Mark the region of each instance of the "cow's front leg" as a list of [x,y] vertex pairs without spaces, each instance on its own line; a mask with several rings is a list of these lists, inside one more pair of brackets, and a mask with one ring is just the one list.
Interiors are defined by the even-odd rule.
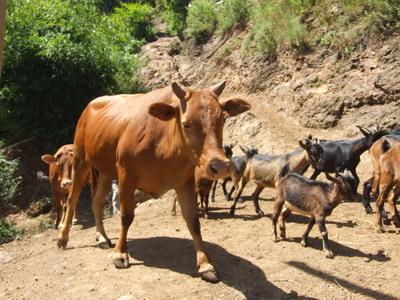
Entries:
[[185,220],[190,233],[193,239],[194,245],[196,252],[197,269],[199,274],[203,280],[210,282],[215,283],[219,281],[216,272],[214,268],[210,263],[207,256],[202,238],[201,236],[199,219],[197,211],[197,201],[194,190],[194,178],[191,178],[183,187],[176,189],[177,194],[179,203],[180,203],[182,214]]
[[128,177],[124,170],[118,169],[120,200],[120,211],[121,223],[120,234],[114,250],[113,261],[116,268],[129,268],[129,257],[127,249],[127,245],[126,241],[129,228],[133,221],[134,217],[134,210],[136,206],[134,197],[135,187],[133,186],[134,180]]

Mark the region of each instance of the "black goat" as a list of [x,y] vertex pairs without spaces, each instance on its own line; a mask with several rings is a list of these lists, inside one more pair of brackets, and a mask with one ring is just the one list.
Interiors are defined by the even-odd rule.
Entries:
[[388,130],[380,130],[376,129],[371,131],[364,127],[358,126],[364,137],[353,140],[340,140],[334,141],[313,139],[311,136],[303,141],[299,141],[300,146],[307,151],[312,166],[315,170],[310,178],[315,180],[321,172],[328,173],[334,173],[343,172],[344,169],[348,169],[351,172],[355,179],[355,193],[360,181],[356,171],[356,169],[360,161],[360,156],[371,147],[374,142],[383,136],[388,134]]

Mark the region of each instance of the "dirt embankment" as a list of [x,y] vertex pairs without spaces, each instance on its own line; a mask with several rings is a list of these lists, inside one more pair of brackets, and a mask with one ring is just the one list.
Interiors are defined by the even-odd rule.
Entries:
[[150,88],[167,85],[172,81],[177,81],[185,84],[203,87],[215,83],[219,80],[227,79],[229,91],[261,95],[270,103],[297,119],[303,126],[313,128],[328,128],[338,126],[355,133],[355,125],[371,126],[378,124],[382,126],[395,127],[400,125],[400,117],[398,113],[400,106],[400,37],[394,36],[385,40],[375,40],[366,45],[360,45],[347,58],[342,58],[335,52],[325,49],[318,49],[306,55],[297,55],[287,52],[280,52],[273,58],[261,55],[250,57],[242,56],[239,51],[245,34],[239,32],[228,38],[215,38],[203,46],[195,46],[189,43],[181,43],[178,38],[161,38],[155,42],[147,44],[142,50],[142,59],[146,64],[141,75],[144,84]]

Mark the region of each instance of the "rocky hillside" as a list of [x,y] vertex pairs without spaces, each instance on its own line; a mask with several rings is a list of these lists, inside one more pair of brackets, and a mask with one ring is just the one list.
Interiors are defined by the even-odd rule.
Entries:
[[187,85],[206,86],[223,79],[227,79],[229,92],[237,92],[261,96],[278,109],[296,118],[303,126],[311,128],[326,128],[338,126],[351,134],[356,132],[355,125],[373,126],[377,124],[393,128],[400,125],[400,117],[398,113],[400,104],[400,36],[393,36],[384,40],[375,40],[355,48],[353,52],[344,58],[337,52],[322,48],[304,55],[296,55],[287,51],[281,51],[274,57],[262,55],[254,56],[242,56],[240,52],[241,45],[244,40],[245,32],[237,32],[228,37],[216,37],[203,46],[196,46],[191,43],[181,42],[178,38],[163,37],[143,47],[141,55],[142,62],[146,64],[141,74],[143,82],[148,88],[164,86],[172,81],[177,81]]

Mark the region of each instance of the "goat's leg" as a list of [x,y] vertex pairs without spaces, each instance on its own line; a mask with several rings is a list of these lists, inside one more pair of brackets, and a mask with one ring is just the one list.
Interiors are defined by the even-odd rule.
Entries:
[[273,242],[277,242],[278,241],[277,234],[277,230],[276,226],[281,213],[285,200],[279,193],[274,202],[274,203],[272,215],[273,236]]
[[171,215],[174,216],[176,216],[177,212],[176,214],[176,204],[178,200],[178,196],[176,195],[175,195],[172,201],[171,211]]
[[264,188],[264,187],[257,185],[256,189],[252,195],[254,203],[256,213],[260,216],[258,217],[262,217],[264,216],[264,212],[261,209],[259,205],[259,196],[262,191]]
[[232,206],[231,207],[230,211],[230,215],[234,215],[237,202],[240,197],[247,182],[244,177],[243,177],[241,181],[238,189],[236,190],[234,198],[234,202]]
[[350,171],[352,174],[355,180],[355,187],[354,185],[355,191],[354,191],[356,195],[357,193],[358,186],[360,182],[360,180],[356,171],[355,168],[354,169],[350,169]]
[[207,220],[209,217],[209,192],[205,192],[205,194],[203,191],[202,195],[203,193],[202,197],[204,198],[205,207],[204,212],[204,216]]
[[228,197],[228,193],[226,187],[227,183],[229,180],[225,178],[225,180],[224,178],[222,183],[223,184],[221,184],[224,196],[226,200],[230,201],[230,198],[231,194],[230,192]]
[[316,169],[310,178],[311,179],[315,180],[321,172],[322,171],[317,170]]
[[218,180],[214,180],[216,181],[213,181],[212,188],[211,201],[214,202],[215,202],[215,195],[216,189],[218,182]]
[[372,208],[370,204],[371,200],[371,193],[374,177],[372,177],[363,183],[363,192],[362,203],[364,207],[367,214],[371,214],[373,212]]
[[279,217],[280,223],[280,227],[279,225],[280,232],[280,236],[282,239],[286,239],[286,225],[285,227],[286,220],[289,216],[291,213],[291,211],[286,207],[288,206],[283,206],[283,210],[282,210],[280,218]]
[[226,197],[227,201],[231,201],[232,199],[232,194],[233,194],[235,190],[235,186],[233,184],[227,196]]
[[328,233],[325,224],[325,217],[320,217],[316,219],[322,238],[323,248],[324,253],[325,251],[325,257],[328,258],[333,258],[334,256],[332,251],[330,250],[329,246]]
[[400,223],[398,211],[396,205],[396,200],[397,198],[400,194],[400,185],[396,185],[396,186],[393,190],[392,195],[390,198],[389,202],[389,206],[391,210],[392,214],[392,218],[394,225],[398,228],[400,227]]
[[307,247],[308,243],[308,236],[313,227],[315,223],[315,217],[313,216],[311,216],[305,232],[304,233],[302,237],[301,244],[303,247]]
[[378,233],[380,233],[384,232],[384,229],[382,221],[382,211],[387,198],[389,193],[391,190],[391,186],[380,186],[380,191],[377,201],[376,199],[377,215],[377,219]]

